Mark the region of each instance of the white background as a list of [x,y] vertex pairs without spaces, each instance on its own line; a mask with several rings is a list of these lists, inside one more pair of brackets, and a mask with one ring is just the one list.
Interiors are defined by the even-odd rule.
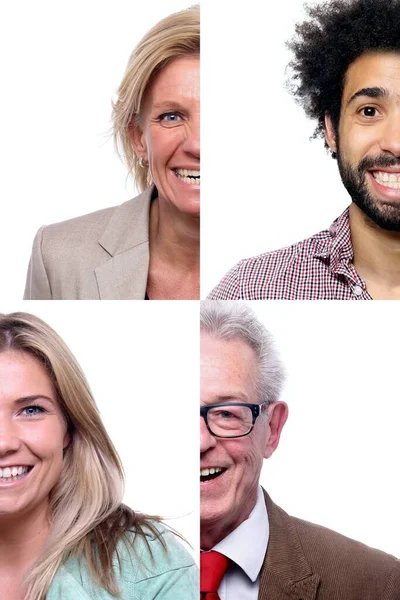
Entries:
[[397,302],[352,303],[348,302],[269,302],[250,302],[261,321],[274,336],[288,376],[281,399],[289,404],[289,415],[277,451],[264,465],[261,482],[276,503],[292,515],[330,528],[352,538],[400,557],[400,494],[399,471],[400,447],[399,426],[400,422],[399,361],[398,342],[400,335]]
[[28,311],[40,317],[56,330],[72,351],[83,369],[101,413],[106,428],[120,455],[126,474],[126,491],[124,502],[136,510],[165,517],[168,524],[184,535],[194,548],[193,555],[198,560],[199,535],[199,459],[198,407],[199,387],[199,328],[198,303],[190,302],[96,302],[21,302],[14,303],[0,302],[0,312]]
[[39,226],[67,219],[121,203],[137,194],[130,177],[127,181],[127,170],[116,154],[110,134],[111,105],[123,76],[130,53],[146,32],[162,18],[192,4],[187,0],[149,0],[142,2],[127,0],[94,0],[59,2],[49,0],[24,1],[2,3],[0,25],[1,82],[0,111],[1,142],[0,147],[1,174],[0,181],[0,298],[22,299],[27,268],[34,236]]
[[351,201],[341,183],[336,164],[326,153],[322,139],[309,141],[315,127],[285,88],[285,70],[292,56],[285,47],[285,42],[293,37],[295,23],[304,19],[303,0],[286,0],[269,4],[260,0],[248,0],[244,3],[225,0],[214,2],[204,0],[202,7],[202,278],[201,296],[205,297],[224,275],[238,260],[289,245],[329,227]]

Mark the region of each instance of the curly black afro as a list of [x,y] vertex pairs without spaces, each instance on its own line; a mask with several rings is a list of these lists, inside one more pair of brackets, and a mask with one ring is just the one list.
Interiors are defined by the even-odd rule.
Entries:
[[289,65],[292,77],[288,87],[298,103],[302,106],[309,117],[319,121],[313,137],[323,137],[325,112],[329,113],[336,131],[339,123],[341,103],[345,75],[349,66],[360,56],[367,51],[400,51],[400,0],[328,0],[316,6],[305,6],[309,20],[296,25],[296,35],[287,45],[294,54],[294,58]]

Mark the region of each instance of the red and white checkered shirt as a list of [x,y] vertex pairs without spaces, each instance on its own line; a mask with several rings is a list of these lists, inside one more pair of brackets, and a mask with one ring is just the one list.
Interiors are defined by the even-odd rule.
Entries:
[[366,289],[366,285],[354,268],[349,219],[349,208],[335,221],[330,228],[289,247],[240,261],[237,265],[228,272],[208,297],[208,299],[240,299],[253,300],[274,299],[297,300],[368,300],[372,299]]

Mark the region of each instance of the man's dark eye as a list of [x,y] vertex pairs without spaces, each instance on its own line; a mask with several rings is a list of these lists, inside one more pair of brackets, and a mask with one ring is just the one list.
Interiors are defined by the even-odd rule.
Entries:
[[377,109],[375,107],[369,106],[367,107],[365,107],[360,111],[362,115],[368,118],[372,118],[377,116],[379,114]]

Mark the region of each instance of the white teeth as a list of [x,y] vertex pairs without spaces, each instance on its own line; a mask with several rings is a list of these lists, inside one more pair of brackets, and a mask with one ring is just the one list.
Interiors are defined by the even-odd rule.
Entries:
[[216,468],[211,468],[201,469],[200,472],[200,476],[206,476],[222,472],[223,469],[219,467],[214,467]]
[[200,171],[198,170],[184,169],[178,169],[174,171],[176,175],[181,181],[194,185],[199,185],[200,183]]
[[190,176],[193,177],[200,177],[200,172],[199,170],[183,169],[178,169],[177,168],[176,173],[184,177]]
[[0,478],[8,478],[20,476],[25,473],[29,470],[28,467],[24,466],[18,466],[20,467],[15,466],[13,467],[0,468]]
[[400,189],[400,173],[396,174],[394,173],[390,173],[382,171],[374,171],[373,174],[374,177],[380,184],[392,189]]

